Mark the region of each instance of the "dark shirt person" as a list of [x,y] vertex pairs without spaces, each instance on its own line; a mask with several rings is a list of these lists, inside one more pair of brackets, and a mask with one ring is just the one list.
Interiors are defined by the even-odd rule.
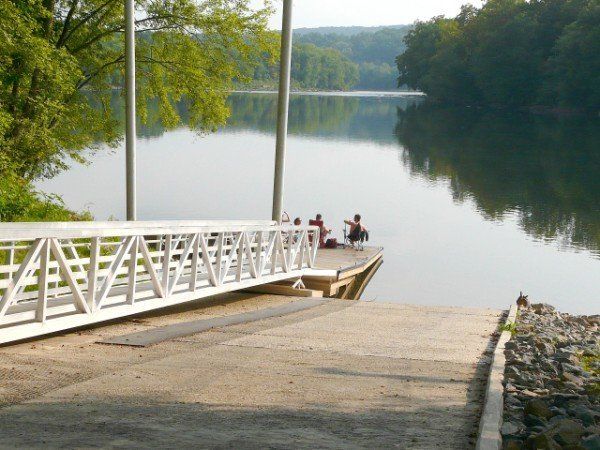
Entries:
[[345,223],[350,226],[350,231],[348,235],[348,239],[352,242],[356,242],[360,240],[361,232],[368,230],[364,227],[361,222],[361,215],[356,213],[353,220],[344,220]]

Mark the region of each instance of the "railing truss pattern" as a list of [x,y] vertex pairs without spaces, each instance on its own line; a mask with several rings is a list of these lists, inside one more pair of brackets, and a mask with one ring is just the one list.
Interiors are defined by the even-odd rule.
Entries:
[[304,269],[314,267],[319,239],[319,228],[278,226],[270,222],[249,224],[242,222],[186,222],[178,223],[136,222],[121,224],[50,224],[46,225],[4,224],[0,227],[0,343],[4,343],[104,321],[189,301],[221,293],[300,276]]

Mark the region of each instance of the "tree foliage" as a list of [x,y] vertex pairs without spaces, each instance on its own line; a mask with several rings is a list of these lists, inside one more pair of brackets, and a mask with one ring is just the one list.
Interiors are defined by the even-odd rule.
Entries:
[[559,106],[595,110],[600,108],[600,0],[489,0],[480,8],[465,6],[457,17],[451,19],[436,17],[426,22],[418,22],[405,38],[406,51],[398,57],[399,83],[424,91],[434,100],[457,103],[495,105],[515,107],[539,105],[553,107]]
[[[69,159],[85,161],[80,150],[91,147],[100,140],[114,144],[121,137],[111,110],[110,90],[123,85],[124,59],[124,2],[120,0],[0,0],[0,174],[12,173],[27,180],[50,176],[67,167]],[[189,114],[189,126],[202,131],[211,130],[226,120],[228,113],[225,101],[234,80],[246,80],[252,75],[251,68],[258,64],[258,59],[273,53],[274,35],[266,29],[270,8],[268,2],[263,9],[251,10],[248,0],[136,0],[136,16],[137,108],[142,121],[146,120],[148,102],[158,101],[161,120],[168,126],[176,126],[181,121],[175,104],[185,100]]]
[[324,89],[345,90],[353,86],[358,79],[358,66],[345,57],[338,51],[328,48],[320,48],[312,44],[295,44],[293,53],[291,74],[293,78],[303,86],[309,88]]
[[[332,48],[322,48],[312,44],[293,43],[291,76],[294,86],[301,89],[340,90],[346,90],[352,88],[358,80],[359,75],[358,66],[337,50]],[[275,87],[279,74],[278,64],[265,62],[254,69],[254,79],[258,85]]]
[[7,173],[0,180],[0,221],[8,222],[53,221],[72,221],[91,220],[92,216],[88,211],[81,213],[76,213],[66,208],[61,198],[55,195],[47,195],[32,188],[31,183],[24,179],[13,174]]
[[300,34],[296,42],[313,44],[322,48],[332,48],[339,51],[350,60],[359,65],[359,77],[354,87],[362,89],[375,89],[390,90],[396,88],[396,73],[392,66],[398,53],[404,49],[403,39],[411,27],[410,25],[388,27],[372,30],[367,29],[356,33],[343,33],[344,28],[334,32],[326,33],[315,31]]
[[[403,38],[411,26],[379,27],[328,27],[294,30],[294,40],[292,60],[292,81],[295,87],[301,89],[316,89],[339,90],[357,89],[380,90],[392,90],[396,88],[397,74],[393,66],[399,48],[403,48]],[[275,87],[278,75],[278,65],[265,63],[254,70],[255,87]]]
[[364,31],[350,35],[345,35],[339,32],[335,33],[324,33],[315,31],[298,36],[297,42],[304,43],[311,43],[323,48],[333,48],[338,50],[354,62],[359,63],[392,64],[395,58],[403,46],[403,38],[411,27],[410,25],[395,27],[388,27],[371,31]]

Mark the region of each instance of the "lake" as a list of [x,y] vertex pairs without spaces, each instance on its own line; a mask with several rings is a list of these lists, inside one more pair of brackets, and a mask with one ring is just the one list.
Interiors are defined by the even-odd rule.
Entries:
[[[305,223],[319,211],[341,241],[343,220],[359,211],[372,236],[369,244],[385,246],[384,263],[362,298],[418,304],[494,307],[508,307],[523,290],[534,301],[544,301],[572,313],[600,313],[600,122],[577,117],[555,118],[478,110],[443,108],[427,105],[420,96],[380,94],[293,95],[291,101],[284,205],[290,215],[302,217]],[[232,114],[228,125],[214,134],[200,136],[184,128],[166,132],[159,124],[139,127],[138,158],[139,219],[270,219],[274,160],[276,95],[268,93],[235,93],[230,98]],[[38,185],[44,191],[60,194],[70,208],[89,209],[97,219],[125,217],[124,148],[97,152],[90,166],[74,165],[72,169]]]

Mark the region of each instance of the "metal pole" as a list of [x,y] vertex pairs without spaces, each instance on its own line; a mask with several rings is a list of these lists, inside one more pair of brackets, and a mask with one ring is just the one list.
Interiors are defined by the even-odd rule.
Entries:
[[126,101],[126,187],[127,215],[127,220],[133,221],[137,219],[136,207],[136,121],[135,88],[136,84],[135,79],[135,19],[134,0],[125,0],[125,79]]
[[291,63],[292,43],[292,0],[284,0],[283,5],[283,13],[281,39],[280,74],[279,85],[277,119],[276,151],[275,160],[274,186],[273,199],[272,220],[276,221],[280,224],[282,217],[285,159],[288,119]]

